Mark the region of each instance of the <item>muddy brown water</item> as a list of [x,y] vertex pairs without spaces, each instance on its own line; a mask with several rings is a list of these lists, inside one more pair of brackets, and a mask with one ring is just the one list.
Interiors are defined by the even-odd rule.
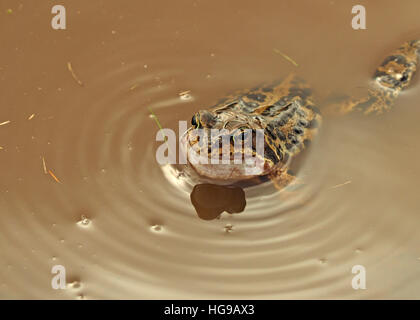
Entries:
[[[297,194],[288,195],[263,188],[246,188],[246,209],[239,214],[224,214],[218,219],[205,221],[199,218],[190,200],[190,191],[167,168],[158,165],[155,158],[157,126],[148,109],[152,108],[163,127],[177,129],[179,120],[189,120],[194,112],[210,105],[226,93],[284,77],[294,70],[307,79],[320,97],[338,93],[356,94],[363,87],[382,58],[404,41],[420,36],[420,3],[416,1],[359,1],[367,8],[367,30],[355,31],[350,26],[352,1],[208,1],[61,1],[67,10],[67,30],[56,31],[51,28],[51,9],[56,1],[5,1],[0,2],[0,123],[10,121],[0,127],[0,298],[98,299],[105,298],[420,298],[419,137],[419,80],[403,94],[392,111],[380,117],[326,117],[321,134],[298,173],[307,183]],[[366,268],[367,290],[354,290],[351,285],[353,265],[362,265]],[[51,269],[55,264],[66,267],[67,288],[53,291]],[[276,48],[298,62],[298,68],[275,52]],[[180,99],[179,92],[190,90],[190,99]],[[68,68],[68,62],[83,86],[77,83]]]

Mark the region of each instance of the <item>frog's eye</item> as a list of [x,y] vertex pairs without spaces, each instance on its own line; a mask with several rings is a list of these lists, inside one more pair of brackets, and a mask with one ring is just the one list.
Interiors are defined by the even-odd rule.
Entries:
[[199,121],[197,119],[196,115],[194,115],[191,120],[191,125],[195,128],[199,127]]

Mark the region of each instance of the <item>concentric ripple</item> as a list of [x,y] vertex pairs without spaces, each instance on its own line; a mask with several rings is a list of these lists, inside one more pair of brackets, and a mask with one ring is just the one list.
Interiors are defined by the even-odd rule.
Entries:
[[[415,236],[415,225],[410,224],[415,203],[409,186],[397,186],[407,190],[405,202],[392,201],[396,183],[403,183],[409,173],[394,164],[401,159],[394,151],[398,142],[397,135],[387,129],[393,119],[330,119],[318,141],[314,145],[298,175],[304,186],[295,190],[275,191],[270,184],[246,188],[247,206],[243,213],[235,215],[223,214],[220,219],[209,221],[199,220],[190,201],[189,194],[192,186],[173,174],[170,166],[161,167],[155,160],[157,124],[150,116],[150,107],[164,127],[177,129],[178,120],[185,120],[202,105],[212,104],[191,92],[193,99],[180,99],[177,81],[183,73],[176,60],[137,61],[134,54],[123,63],[114,57],[78,71],[86,84],[83,88],[71,82],[61,90],[70,93],[54,113],[50,107],[44,117],[34,124],[35,141],[28,145],[30,159],[27,170],[22,173],[24,184],[12,191],[7,187],[12,179],[16,179],[15,172],[2,182],[2,207],[8,209],[1,222],[7,226],[0,235],[0,249],[6,241],[14,247],[13,251],[8,250],[2,268],[3,275],[12,274],[4,282],[0,292],[9,298],[16,296],[78,298],[258,298],[371,297],[391,293],[404,278],[390,284],[381,283],[390,258],[400,255],[403,247]],[[363,294],[351,288],[352,265],[363,264],[369,272],[369,290]],[[50,292],[51,267],[57,263],[66,267],[68,284],[65,291]],[[42,172],[40,157],[44,158],[47,166],[59,181]],[[10,165],[18,155],[18,151],[10,150],[6,162]],[[36,270],[42,270],[34,280],[30,276]],[[377,143],[379,137],[390,143]],[[48,119],[48,112],[53,112],[54,119]],[[416,263],[414,256],[409,256],[410,263]],[[15,142],[26,139],[17,135]]]

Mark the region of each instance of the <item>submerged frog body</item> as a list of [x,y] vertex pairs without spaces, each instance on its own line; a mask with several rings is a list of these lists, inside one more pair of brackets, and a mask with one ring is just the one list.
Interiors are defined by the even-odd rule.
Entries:
[[[294,75],[290,75],[283,81],[236,93],[221,100],[214,106],[206,110],[201,110],[194,115],[191,122],[192,126],[187,132],[185,138],[189,146],[193,148],[197,141],[192,129],[227,129],[233,143],[235,136],[243,133],[245,129],[262,129],[264,133],[264,151],[263,156],[264,168],[259,176],[270,176],[279,185],[287,185],[293,178],[288,173],[288,169],[291,159],[307,147],[316,134],[322,120],[321,114],[315,104],[311,88],[306,82]],[[391,54],[385,58],[381,65],[375,71],[372,83],[366,95],[362,99],[350,98],[336,106],[339,113],[344,114],[356,111],[366,114],[379,114],[390,109],[401,91],[409,85],[417,67],[420,45],[420,40],[405,43]],[[251,178],[245,172],[240,164],[213,164],[195,163],[191,165],[199,174],[211,179],[226,180],[241,180]],[[255,144],[251,147],[255,152]],[[209,144],[204,148],[211,148]]]

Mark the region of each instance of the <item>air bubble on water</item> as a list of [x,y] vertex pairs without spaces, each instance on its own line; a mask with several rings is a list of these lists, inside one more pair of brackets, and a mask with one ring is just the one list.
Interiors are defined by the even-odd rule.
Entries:
[[132,151],[133,149],[132,143],[130,142],[129,142],[127,147],[129,151]]
[[158,232],[162,231],[162,226],[158,224],[154,224],[156,225],[152,225],[151,228],[152,231]]
[[186,101],[187,101],[192,99],[192,95],[191,95],[189,90],[184,92],[179,93],[179,96],[181,100]]
[[101,171],[101,173],[106,173],[106,169],[104,168],[102,168]]
[[147,63],[146,65],[145,63],[143,67],[145,68],[143,69],[145,69],[149,68],[148,67]]
[[68,284],[69,287],[73,289],[77,289],[81,288],[81,282],[76,280],[77,281],[74,281]]
[[361,248],[356,248],[355,251],[355,253],[361,253],[362,252]]
[[87,216],[83,215],[81,215],[81,217],[79,221],[77,222],[80,226],[87,227],[91,222],[91,221]]
[[227,233],[231,233],[233,230],[233,225],[231,224],[226,224],[224,228],[225,232]]
[[210,79],[212,77],[211,74],[207,74],[206,77],[208,79]]
[[325,258],[321,258],[320,260],[319,258],[319,262],[322,264],[325,264],[329,261]]

